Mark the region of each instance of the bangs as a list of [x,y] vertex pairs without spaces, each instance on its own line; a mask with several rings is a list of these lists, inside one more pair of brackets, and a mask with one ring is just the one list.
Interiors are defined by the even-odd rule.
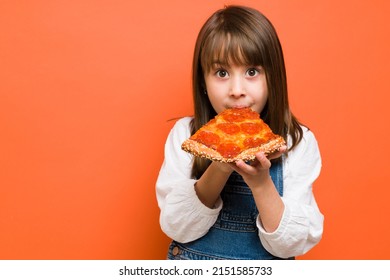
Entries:
[[211,32],[205,42],[202,49],[200,59],[202,68],[207,74],[215,64],[230,66],[235,65],[239,66],[243,65],[248,66],[263,66],[263,61],[260,49],[254,41],[247,36],[243,36],[243,34],[220,31],[215,30],[214,32]]

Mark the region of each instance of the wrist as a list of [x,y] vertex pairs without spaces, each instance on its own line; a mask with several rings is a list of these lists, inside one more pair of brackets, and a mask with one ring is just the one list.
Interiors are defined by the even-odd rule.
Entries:
[[272,178],[268,172],[267,173],[262,175],[261,177],[256,180],[256,183],[251,186],[248,186],[251,188],[252,192],[252,193],[259,192],[263,192],[267,189],[271,188],[275,188]]
[[212,165],[212,168],[214,168],[220,172],[226,175],[230,176],[233,171],[233,169],[228,165],[230,164],[224,163],[213,161],[211,165]]

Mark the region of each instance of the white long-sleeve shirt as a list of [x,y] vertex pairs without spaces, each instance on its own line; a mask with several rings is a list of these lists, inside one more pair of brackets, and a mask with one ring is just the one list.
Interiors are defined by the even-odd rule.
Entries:
[[[312,191],[312,185],[319,175],[321,168],[321,159],[317,142],[312,132],[303,126],[304,133],[302,141],[289,153],[287,157],[283,156],[283,195],[282,200],[285,206],[281,221],[277,229],[273,232],[266,232],[258,218],[257,225],[260,239],[265,249],[275,256],[285,258],[304,254],[319,242],[322,236],[323,228],[323,216],[319,210]],[[190,122],[192,118],[186,117],[176,122],[167,139],[165,146],[165,156],[156,185],[156,191],[158,204],[161,211],[160,216],[160,224],[164,233],[175,241],[186,243],[197,239],[205,235],[215,222],[224,202],[220,199],[213,209],[207,207],[200,201],[195,192],[194,185],[196,181],[191,178],[192,161],[193,156],[181,150],[181,145],[190,135]],[[291,140],[287,139],[287,145],[291,146]]]

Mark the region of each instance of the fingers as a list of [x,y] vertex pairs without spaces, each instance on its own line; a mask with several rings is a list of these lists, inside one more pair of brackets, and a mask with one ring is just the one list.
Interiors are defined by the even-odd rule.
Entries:
[[267,158],[263,152],[260,152],[256,154],[256,158],[261,166],[263,170],[264,169],[268,169],[272,166],[271,165],[270,159]]
[[240,160],[235,163],[230,164],[231,168],[242,175],[245,174],[251,175],[255,175],[259,173],[260,171],[269,169],[271,166],[271,159],[275,159],[280,157],[281,155],[287,151],[287,147],[286,146],[282,146],[278,151],[268,156],[266,156],[263,152],[259,152],[254,156],[256,157],[254,161],[249,164],[245,163],[244,161]]
[[244,175],[256,175],[257,171],[257,169],[256,164],[246,164],[244,161],[240,160],[235,163],[235,165],[233,162],[232,167],[235,171],[243,176]]
[[242,175],[244,174],[251,175],[255,175],[259,173],[259,171],[268,169],[271,167],[271,163],[269,159],[267,158],[263,152],[260,152],[256,154],[256,160],[250,163],[252,164],[248,164],[241,160],[237,161],[235,164],[231,164],[231,166],[234,170]]

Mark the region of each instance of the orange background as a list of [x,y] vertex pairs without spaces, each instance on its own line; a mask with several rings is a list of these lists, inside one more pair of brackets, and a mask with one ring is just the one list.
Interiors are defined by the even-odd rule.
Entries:
[[323,158],[323,172],[313,188],[319,205],[325,216],[325,232],[320,244],[300,259],[390,259],[390,230],[388,224],[390,208],[389,132],[390,3],[385,0],[341,1],[337,0],[223,1],[198,0],[194,1],[130,1],[122,0],[22,1],[2,0],[0,7],[0,259],[164,259],[169,240],[160,230],[158,219],[159,212],[155,196],[155,182],[163,157],[163,148],[166,137],[173,124],[169,119],[192,114],[192,104],[190,78],[192,53],[197,33],[205,20],[213,11],[231,3],[253,6],[264,12],[275,25],[284,48],[292,109],[299,118],[313,130],[318,140]]

